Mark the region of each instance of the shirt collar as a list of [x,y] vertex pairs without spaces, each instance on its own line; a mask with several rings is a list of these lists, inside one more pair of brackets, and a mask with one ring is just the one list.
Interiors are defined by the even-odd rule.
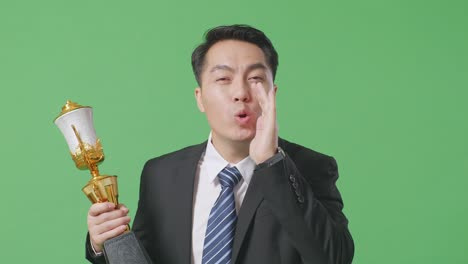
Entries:
[[208,182],[212,183],[216,178],[219,173],[227,166],[235,166],[240,172],[244,181],[247,185],[249,184],[253,174],[256,165],[254,161],[248,156],[239,162],[235,164],[231,164],[223,158],[215,148],[211,141],[212,140],[212,136],[211,132],[210,132],[205,153],[204,160],[211,164],[207,168],[207,178]]

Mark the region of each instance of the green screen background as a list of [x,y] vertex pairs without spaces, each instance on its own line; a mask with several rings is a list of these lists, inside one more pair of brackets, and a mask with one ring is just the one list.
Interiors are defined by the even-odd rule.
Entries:
[[0,263],[84,263],[84,240],[86,232],[86,216],[90,203],[80,191],[89,178],[88,172],[76,170],[63,137],[52,122],[67,99],[93,107],[96,130],[106,152],[106,160],[100,167],[102,173],[119,175],[121,201],[130,208],[132,218],[136,210],[140,172],[147,159],[206,140],[209,130],[206,120],[196,107],[192,94],[196,84],[191,71],[190,54],[207,29],[220,24],[245,23],[261,28],[272,40],[281,57],[277,78],[278,92],[278,117],[281,136],[335,157],[340,169],[339,187],[342,193],[356,247],[355,263],[468,263],[468,185],[468,103],[468,2],[464,1],[211,1],[58,1],[5,1],[0,1],[0,61],[1,165]]

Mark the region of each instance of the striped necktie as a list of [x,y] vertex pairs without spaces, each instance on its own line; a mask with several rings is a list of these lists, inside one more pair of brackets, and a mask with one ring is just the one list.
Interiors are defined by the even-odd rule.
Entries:
[[231,263],[231,258],[233,242],[237,220],[237,217],[233,189],[236,185],[242,179],[242,175],[236,167],[225,167],[218,175],[219,181],[222,187],[221,192],[212,209],[209,216],[204,242],[202,264],[227,264]]

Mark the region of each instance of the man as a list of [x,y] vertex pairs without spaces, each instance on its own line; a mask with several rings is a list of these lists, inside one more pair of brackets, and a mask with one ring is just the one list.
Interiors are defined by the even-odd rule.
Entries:
[[[259,30],[242,25],[216,27],[207,32],[205,42],[195,49],[192,55],[192,65],[199,87],[195,89],[195,96],[199,110],[205,113],[211,129],[208,141],[148,161],[142,172],[139,203],[133,226],[133,230],[146,249],[154,263],[162,264],[241,263],[245,264],[298,263],[352,263],[354,244],[347,227],[348,221],[342,212],[343,202],[335,184],[338,177],[337,166],[333,158],[279,138],[277,134],[276,107],[275,99],[277,88],[274,82],[279,57],[269,39]],[[103,241],[123,233],[129,221],[128,210],[123,205],[116,209],[111,203],[92,204],[88,216],[89,238],[87,242],[87,259],[93,262],[100,263],[104,261],[101,254]]]

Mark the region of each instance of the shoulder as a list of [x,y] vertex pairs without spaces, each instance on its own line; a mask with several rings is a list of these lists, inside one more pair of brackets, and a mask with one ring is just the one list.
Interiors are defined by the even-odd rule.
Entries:
[[163,167],[160,165],[169,166],[177,166],[181,161],[190,160],[197,160],[200,158],[206,147],[206,142],[202,142],[204,143],[189,146],[157,157],[150,159],[145,163],[144,170],[153,168],[154,166]]
[[319,152],[311,149],[307,147],[288,141],[284,139],[280,139],[279,145],[285,152],[294,163],[298,170],[303,173],[309,175],[314,175],[317,177],[322,177],[326,175],[332,175],[335,179],[338,169],[336,161],[333,157]]
[[292,159],[299,162],[303,160],[310,162],[314,161],[315,162],[326,162],[332,160],[334,160],[334,158],[330,156],[311,149],[307,147],[289,141],[281,138],[279,141],[279,145],[290,157]]

